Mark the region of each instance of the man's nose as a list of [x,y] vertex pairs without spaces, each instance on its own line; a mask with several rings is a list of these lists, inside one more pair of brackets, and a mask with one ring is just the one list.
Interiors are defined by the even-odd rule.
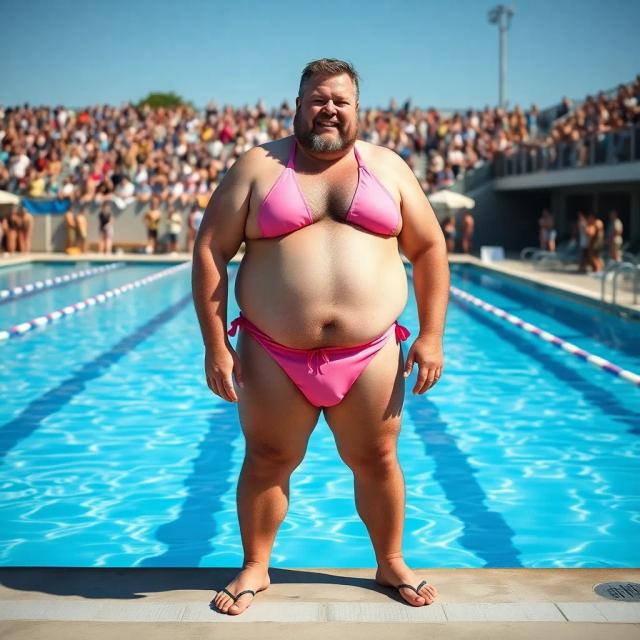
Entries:
[[335,113],[336,111],[336,107],[333,101],[332,100],[328,100],[323,106],[323,111],[326,111],[330,113]]

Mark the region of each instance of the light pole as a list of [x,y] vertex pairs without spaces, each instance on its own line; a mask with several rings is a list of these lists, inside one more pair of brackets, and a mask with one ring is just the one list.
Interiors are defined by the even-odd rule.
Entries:
[[499,107],[506,109],[507,104],[506,93],[507,59],[507,33],[511,19],[515,12],[513,8],[503,5],[498,5],[489,11],[488,15],[488,19],[491,24],[498,24],[499,30],[499,40],[500,46],[499,50],[500,62],[499,93]]

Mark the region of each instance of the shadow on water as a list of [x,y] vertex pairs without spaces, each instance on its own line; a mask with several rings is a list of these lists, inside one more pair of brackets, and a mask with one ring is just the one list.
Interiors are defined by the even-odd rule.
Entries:
[[0,459],[4,458],[8,452],[20,442],[28,437],[50,416],[59,411],[76,396],[83,392],[88,382],[102,376],[107,370],[154,333],[192,302],[192,296],[190,292],[177,302],[158,314],[134,332],[121,340],[108,351],[101,354],[93,360],[84,364],[75,374],[64,380],[57,386],[31,402],[13,419],[0,427]]
[[136,565],[142,567],[178,566],[197,567],[202,558],[215,549],[211,542],[217,533],[213,514],[223,509],[221,497],[234,485],[229,479],[232,468],[232,442],[240,433],[236,404],[222,401],[221,408],[209,418],[210,428],[200,444],[198,457],[193,461],[193,471],[184,483],[189,493],[182,504],[179,516],[173,521],[158,527],[155,536],[158,541],[168,545],[168,549],[160,555],[146,558]]
[[475,477],[475,471],[457,445],[455,438],[446,431],[446,423],[440,418],[437,406],[426,399],[407,404],[406,410],[410,413],[416,434],[422,441],[425,447],[425,452],[435,463],[434,479],[439,483],[452,506],[451,514],[459,519],[463,524],[463,534],[455,541],[485,561],[485,566],[494,568],[503,567],[515,568],[523,566],[518,557],[520,552],[514,545],[512,540],[515,534],[499,513],[490,510],[485,503],[487,497]]

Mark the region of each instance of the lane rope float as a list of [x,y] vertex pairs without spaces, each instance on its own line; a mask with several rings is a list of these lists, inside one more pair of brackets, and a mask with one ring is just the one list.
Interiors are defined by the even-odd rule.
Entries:
[[31,320],[23,322],[0,332],[0,341],[15,337],[21,336],[34,329],[51,323],[63,317],[71,315],[88,307],[94,306],[99,303],[103,303],[110,299],[133,289],[138,288],[156,280],[165,277],[190,266],[191,262],[186,262],[156,273],[96,295]]
[[478,298],[454,286],[450,286],[451,292],[457,297],[465,300],[528,332],[550,343],[555,345],[576,356],[602,369],[635,385],[640,387],[640,375],[625,369],[601,357],[587,351],[507,312],[504,310]]
[[114,262],[103,266],[72,272],[71,273],[26,284],[7,289],[0,290],[0,302],[44,289],[62,285],[80,279],[101,273],[121,266],[125,263],[119,262]]

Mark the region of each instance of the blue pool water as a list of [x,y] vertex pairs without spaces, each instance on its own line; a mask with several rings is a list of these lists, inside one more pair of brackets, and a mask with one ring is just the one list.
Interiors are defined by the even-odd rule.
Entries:
[[[236,515],[235,489],[245,449],[235,406],[210,393],[202,373],[203,350],[190,292],[189,268],[0,344],[0,566],[208,567],[240,565],[243,556]],[[408,491],[403,551],[408,564],[417,567],[639,567],[640,493],[637,478],[640,449],[640,392],[637,388],[452,295],[447,316],[444,374],[438,385],[421,397],[410,394],[418,368],[409,379],[398,449]],[[352,473],[339,459],[331,432],[322,416],[310,440],[307,456],[292,476],[290,509],[276,540],[271,565],[283,567],[374,567],[375,561],[366,530],[354,507]],[[469,265],[452,265],[452,284],[636,373],[640,372],[638,324]],[[0,305],[0,331],[35,316],[164,269],[169,265],[128,265],[99,276]],[[400,320],[414,334],[403,346],[406,352],[419,327],[413,295]],[[229,266],[229,289],[232,293],[237,266]],[[238,308],[230,294],[228,318],[234,318]]]
[[28,283],[64,275],[98,266],[103,266],[87,261],[79,261],[77,262],[50,262],[24,263],[16,265],[7,265],[0,268],[0,290],[24,285]]

